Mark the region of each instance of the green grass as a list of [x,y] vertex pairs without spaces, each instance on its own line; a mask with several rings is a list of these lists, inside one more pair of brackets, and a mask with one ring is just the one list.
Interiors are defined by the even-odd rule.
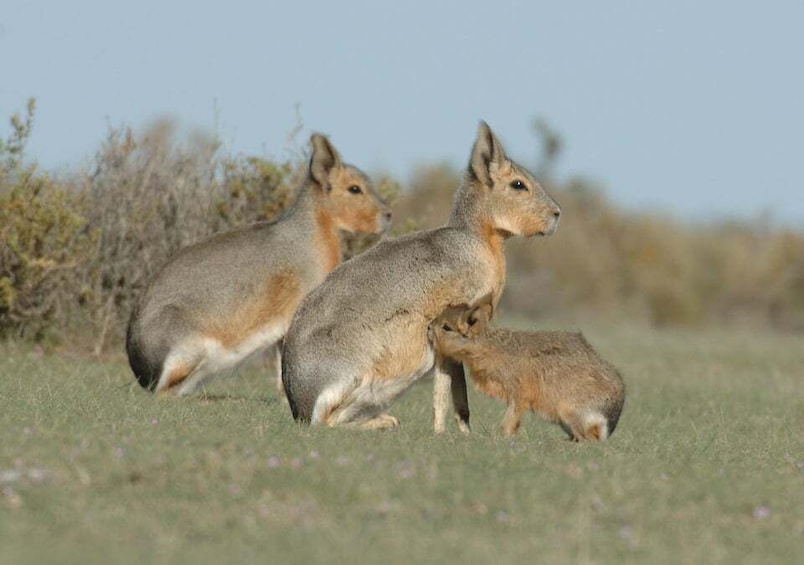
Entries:
[[403,425],[396,431],[376,432],[316,429],[295,425],[264,370],[253,368],[212,388],[218,399],[156,400],[136,387],[126,365],[35,354],[19,346],[6,345],[0,355],[0,563],[227,563],[231,562],[474,563],[508,562],[613,563],[795,563],[804,552],[804,351],[801,336],[666,332],[622,329],[587,333],[599,350],[622,370],[628,389],[624,413],[612,438],[602,445],[569,443],[560,430],[529,415],[516,439],[505,439],[497,432],[504,406],[471,391],[474,433],[466,438],[454,430],[439,438],[432,434],[431,383],[415,385],[392,409]]

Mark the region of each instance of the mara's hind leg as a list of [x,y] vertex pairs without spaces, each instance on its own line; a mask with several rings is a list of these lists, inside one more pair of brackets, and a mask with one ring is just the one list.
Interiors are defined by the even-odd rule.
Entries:
[[195,387],[194,381],[199,381],[194,376],[202,366],[204,361],[204,355],[202,351],[192,351],[194,352],[171,353],[166,360],[163,370],[154,391],[162,397],[171,396],[182,396],[190,393]]
[[526,410],[526,408],[523,404],[519,403],[514,400],[510,400],[507,407],[503,420],[501,428],[504,435],[511,436],[515,434],[519,428],[523,414]]
[[444,358],[438,358],[434,370],[434,433],[443,433],[446,428],[446,415],[449,409],[447,397],[451,396],[452,403],[460,431],[467,434],[471,430],[469,421],[470,415],[468,401],[464,368],[462,363]]
[[187,341],[179,347],[170,352],[165,361],[155,392],[162,396],[183,396],[191,394],[202,384],[216,373],[210,365],[210,355],[202,340],[193,339]]
[[282,378],[282,358],[281,354],[283,345],[283,341],[281,338],[278,342],[271,346],[266,351],[265,356],[271,371],[273,374],[274,381],[278,396],[287,401],[287,399]]
[[399,426],[399,422],[397,418],[386,413],[380,413],[380,414],[367,420],[349,422],[343,426],[346,427],[364,430],[374,430],[395,428]]
[[341,426],[345,427],[368,430],[394,428],[399,426],[398,419],[382,411],[382,407],[375,404],[363,401],[358,397],[351,395],[335,408],[328,412],[321,422],[331,427]]
[[355,384],[350,382],[328,388],[320,395],[315,404],[310,424],[319,424],[331,427],[345,427],[359,429],[383,429],[397,427],[399,423],[398,419],[383,412],[383,406],[379,404],[368,386]]

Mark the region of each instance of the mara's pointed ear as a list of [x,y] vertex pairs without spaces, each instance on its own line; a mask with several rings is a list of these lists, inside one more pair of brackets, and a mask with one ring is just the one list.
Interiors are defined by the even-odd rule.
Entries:
[[478,129],[477,136],[472,151],[468,169],[473,178],[485,185],[490,187],[492,183],[489,170],[492,163],[498,165],[502,165],[506,158],[504,151],[499,141],[486,122],[481,121]]
[[340,155],[331,143],[326,136],[316,133],[311,136],[310,141],[312,148],[312,153],[309,166],[309,173],[312,180],[323,190],[327,191],[331,189],[329,182],[329,174],[333,169],[341,167],[342,163]]

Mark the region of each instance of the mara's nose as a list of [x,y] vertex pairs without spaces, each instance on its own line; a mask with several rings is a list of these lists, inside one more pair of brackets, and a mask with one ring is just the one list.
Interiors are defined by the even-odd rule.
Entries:
[[555,208],[553,212],[553,217],[557,220],[560,218],[561,212],[559,208]]
[[386,221],[390,221],[392,218],[392,212],[389,210],[388,210],[383,213],[383,216]]

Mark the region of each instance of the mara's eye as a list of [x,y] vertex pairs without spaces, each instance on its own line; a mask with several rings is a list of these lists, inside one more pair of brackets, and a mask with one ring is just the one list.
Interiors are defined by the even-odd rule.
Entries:
[[510,187],[516,190],[525,191],[527,191],[527,187],[521,180],[517,179],[518,180],[515,180],[510,183]]
[[357,185],[352,185],[348,187],[348,192],[352,194],[360,194],[364,191]]
[[441,329],[447,332],[452,332],[453,330],[448,324],[444,324]]

